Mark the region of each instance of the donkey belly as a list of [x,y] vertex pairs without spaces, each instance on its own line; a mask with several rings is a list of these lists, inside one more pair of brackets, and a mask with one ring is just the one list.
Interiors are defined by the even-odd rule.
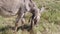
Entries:
[[15,16],[17,13],[10,13],[6,11],[2,10],[4,11],[0,11],[0,16],[7,17]]
[[8,17],[15,15],[16,15],[16,14],[18,11],[20,7],[20,1],[18,0],[0,0],[0,15],[3,16],[7,17],[10,16]]
[[16,15],[18,11],[18,9],[17,9],[14,11],[9,11],[5,10],[2,8],[0,8],[0,15],[4,17],[10,17]]

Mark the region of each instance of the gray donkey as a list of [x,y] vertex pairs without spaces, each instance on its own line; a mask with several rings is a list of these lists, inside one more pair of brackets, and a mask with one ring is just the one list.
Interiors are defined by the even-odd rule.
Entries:
[[25,21],[24,16],[26,12],[28,12],[32,13],[31,22],[31,23],[33,26],[37,24],[38,24],[38,23],[40,19],[40,15],[44,8],[43,8],[40,10],[33,1],[34,0],[0,0],[0,15],[6,17],[8,17],[18,15],[16,19],[15,27],[15,31],[17,31],[18,26],[18,22],[21,21],[23,24]]

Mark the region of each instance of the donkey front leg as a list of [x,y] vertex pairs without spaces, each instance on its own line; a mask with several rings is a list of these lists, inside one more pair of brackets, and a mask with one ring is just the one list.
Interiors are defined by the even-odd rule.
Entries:
[[[24,17],[24,13],[20,13],[22,12],[18,13],[18,15],[16,19],[15,28],[15,33],[16,33],[19,26],[20,25],[22,26],[23,25],[25,21]],[[19,23],[20,21],[20,24]]]

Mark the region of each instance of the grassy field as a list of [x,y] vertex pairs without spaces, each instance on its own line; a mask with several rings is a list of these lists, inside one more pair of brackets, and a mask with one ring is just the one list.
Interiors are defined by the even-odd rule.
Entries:
[[[60,0],[34,0],[36,3],[38,7],[38,8],[42,8],[41,7],[43,4],[46,8],[45,10],[41,15],[40,24],[38,28],[36,29],[38,32],[38,34],[60,34]],[[0,34],[14,34],[11,32],[13,31],[9,29],[9,26],[14,26],[14,23],[13,23],[15,19],[15,17],[7,18],[1,17],[0,15]],[[25,17],[28,18],[29,18],[29,16]],[[20,31],[17,32],[20,33]]]

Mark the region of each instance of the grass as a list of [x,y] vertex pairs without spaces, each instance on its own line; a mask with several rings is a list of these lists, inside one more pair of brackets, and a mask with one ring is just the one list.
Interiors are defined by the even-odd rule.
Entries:
[[[60,0],[34,0],[39,8],[43,5],[47,8],[41,15],[41,17],[39,27],[36,28],[36,31],[38,31],[38,34],[60,34]],[[0,30],[4,28],[8,25],[11,25],[9,26],[14,25],[13,21],[16,19],[12,18],[6,18],[0,17]],[[1,31],[0,34],[12,34],[11,30],[9,29],[3,31]],[[28,16],[25,18],[28,19],[30,17]],[[18,32],[20,32],[19,30]]]

